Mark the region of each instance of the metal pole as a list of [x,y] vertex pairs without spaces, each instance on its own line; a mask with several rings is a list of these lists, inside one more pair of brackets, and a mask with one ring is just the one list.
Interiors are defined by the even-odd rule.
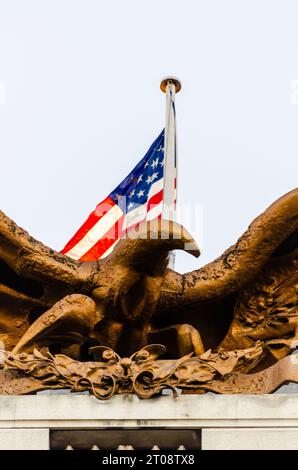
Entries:
[[175,205],[177,190],[177,159],[176,136],[175,96],[175,94],[181,90],[181,82],[176,77],[167,77],[162,80],[160,87],[166,94],[166,109],[165,132],[164,157],[165,162],[164,167],[164,184],[163,207],[162,218],[170,220],[175,220]]
[[[164,148],[164,177],[163,202],[162,219],[175,220],[176,216],[177,190],[177,163],[176,128],[175,101],[175,94],[179,92],[181,88],[181,83],[176,77],[167,77],[162,80],[160,87],[162,91],[166,93],[166,116],[165,125]],[[175,263],[175,254],[172,252],[169,262],[169,267],[173,270]]]

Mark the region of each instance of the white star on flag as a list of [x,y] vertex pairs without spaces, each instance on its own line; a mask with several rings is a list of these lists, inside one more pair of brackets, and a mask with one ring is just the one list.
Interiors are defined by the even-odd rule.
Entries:
[[142,197],[144,195],[144,191],[142,190],[141,189],[137,195],[138,198]]

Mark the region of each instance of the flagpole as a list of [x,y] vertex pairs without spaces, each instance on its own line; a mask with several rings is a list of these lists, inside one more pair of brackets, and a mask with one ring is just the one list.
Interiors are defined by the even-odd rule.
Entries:
[[[166,95],[166,114],[165,125],[164,148],[164,186],[162,219],[175,220],[176,216],[175,203],[177,191],[177,177],[176,173],[177,165],[176,130],[175,103],[175,94],[179,92],[181,88],[181,83],[176,77],[166,77],[161,81],[160,88]],[[176,180],[176,190],[175,187],[175,178]]]
[[[176,78],[171,76],[165,78],[161,81],[160,88],[166,95],[166,115],[165,124],[164,147],[164,176],[163,199],[162,219],[175,220],[176,218],[177,188],[177,156],[176,133],[175,97],[175,94],[179,92],[181,88],[181,82]],[[172,269],[174,266],[174,256],[172,256],[170,262]]]

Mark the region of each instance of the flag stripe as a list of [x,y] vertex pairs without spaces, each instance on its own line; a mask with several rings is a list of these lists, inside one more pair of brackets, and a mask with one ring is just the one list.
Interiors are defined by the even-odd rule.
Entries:
[[119,220],[111,226],[109,230],[105,233],[104,237],[98,240],[97,243],[93,244],[89,250],[87,249],[84,254],[80,257],[80,261],[90,261],[101,257],[112,248],[115,243],[115,240],[120,240],[123,228],[123,224],[125,217],[123,213]]
[[146,220],[150,221],[155,219],[156,218],[160,215],[162,214],[162,209],[163,205],[162,200],[160,203],[156,205],[149,211],[148,212],[148,216],[147,214]]
[[109,256],[113,250],[120,240],[120,238],[115,241],[114,242],[110,247],[109,249],[105,251],[101,257],[102,258]]
[[[126,232],[133,229],[141,223],[146,220],[152,220],[157,217],[161,215],[162,211],[162,191],[157,195],[160,199],[159,203],[157,202],[151,205],[151,209],[144,211],[145,215],[141,218],[135,217],[133,224],[130,218],[130,224],[128,227],[124,217],[124,216],[115,224],[111,228],[105,235],[103,239],[98,241],[87,253],[80,258],[80,261],[88,261],[94,259],[95,257],[102,258],[108,256]],[[143,211],[139,213],[143,216]]]
[[98,211],[99,207],[103,207],[107,211],[116,204],[114,202],[109,196],[107,198],[97,205],[96,209],[91,213],[87,219],[61,251],[64,254],[68,254],[74,246],[78,244],[88,233],[91,228],[104,216],[104,212]]
[[161,190],[150,199],[147,204],[147,209],[149,210],[160,203],[162,201],[163,197],[163,190]]
[[123,215],[123,213],[118,205],[113,204],[115,205],[94,224],[86,234],[67,254],[69,256],[75,259],[79,259],[94,245],[108,232]]

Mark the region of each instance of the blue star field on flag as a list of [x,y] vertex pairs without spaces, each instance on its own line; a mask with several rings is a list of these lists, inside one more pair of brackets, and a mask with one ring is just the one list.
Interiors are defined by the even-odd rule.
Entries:
[[135,209],[138,205],[142,205],[147,201],[151,185],[164,177],[164,129],[151,146],[143,158],[126,178],[119,184],[115,190],[110,193],[110,198],[121,207],[122,211],[127,213]]

